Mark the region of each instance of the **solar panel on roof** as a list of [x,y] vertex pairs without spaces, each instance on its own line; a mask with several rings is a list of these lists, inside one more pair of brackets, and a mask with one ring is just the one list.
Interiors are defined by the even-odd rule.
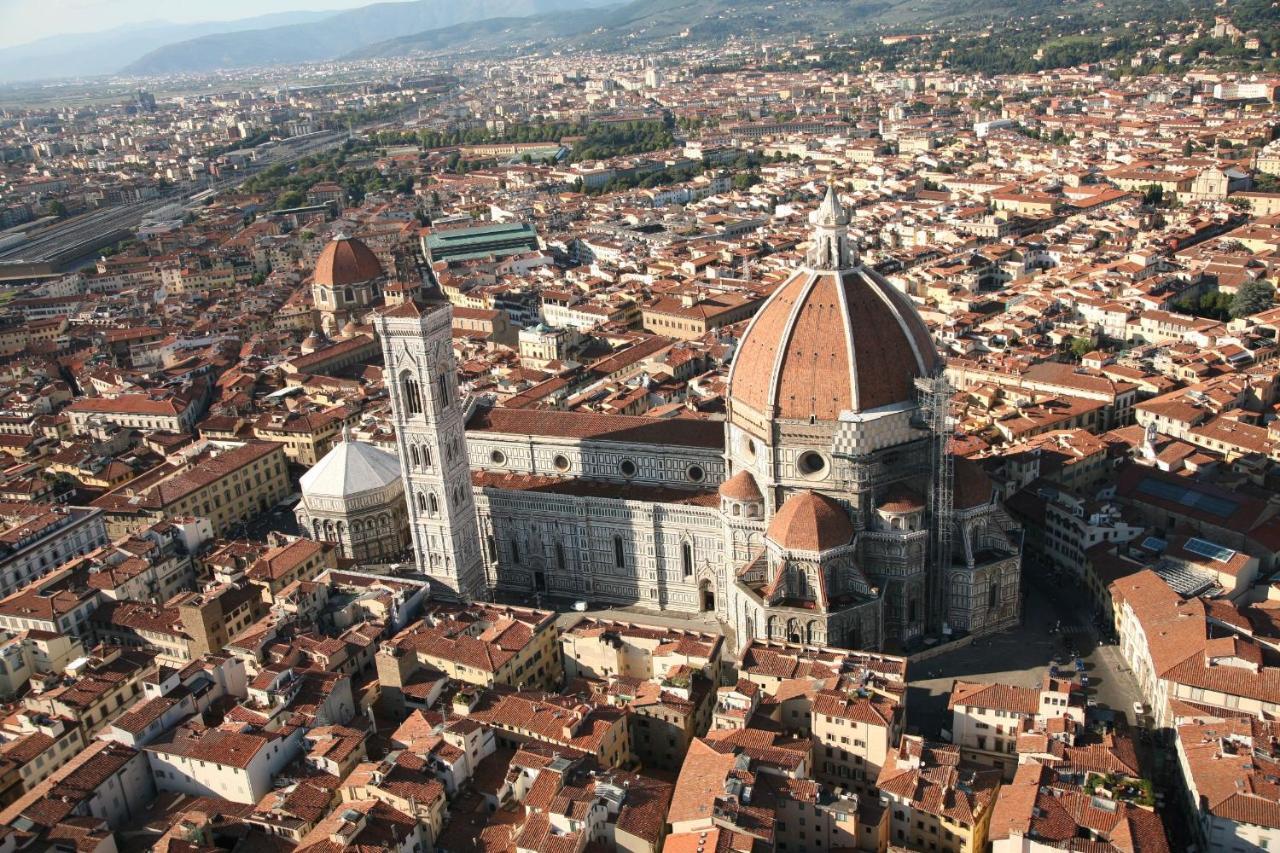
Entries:
[[1202,539],[1193,537],[1188,539],[1184,546],[1185,550],[1215,561],[1225,563],[1230,561],[1237,552],[1233,550]]
[[1162,553],[1167,547],[1166,541],[1157,537],[1151,536],[1144,539],[1141,545],[1143,549],[1157,553]]
[[1142,480],[1138,487],[1138,492],[1160,499],[1168,501],[1222,518],[1230,517],[1238,508],[1240,503],[1232,500],[1152,478]]

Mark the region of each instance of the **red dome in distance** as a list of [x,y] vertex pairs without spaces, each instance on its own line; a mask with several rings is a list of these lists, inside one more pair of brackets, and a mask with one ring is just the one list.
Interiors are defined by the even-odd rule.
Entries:
[[363,283],[383,276],[383,270],[375,254],[359,239],[339,235],[324,248],[317,261],[314,276],[314,284],[332,287],[342,287],[348,285]]

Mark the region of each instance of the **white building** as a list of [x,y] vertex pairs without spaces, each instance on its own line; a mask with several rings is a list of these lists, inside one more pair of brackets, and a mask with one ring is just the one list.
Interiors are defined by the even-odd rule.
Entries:
[[937,499],[941,442],[922,410],[920,386],[940,378],[942,367],[926,327],[908,298],[859,261],[848,235],[848,217],[832,191],[816,214],[808,263],[778,288],[749,325],[730,374],[728,422],[479,407],[461,393],[456,380],[449,305],[403,304],[377,315],[415,553],[434,590],[477,598],[490,589],[605,601],[713,616],[731,624],[739,636],[865,647],[907,642],[948,629],[979,633],[1004,628],[1018,620],[1020,548],[989,480],[976,464],[956,464],[954,486]]
[[394,455],[352,438],[348,428],[344,428],[341,441],[303,475],[300,482],[302,497],[294,511],[299,525],[313,540],[335,542],[345,557],[363,562],[385,563],[400,557],[408,547],[408,522],[399,462]]

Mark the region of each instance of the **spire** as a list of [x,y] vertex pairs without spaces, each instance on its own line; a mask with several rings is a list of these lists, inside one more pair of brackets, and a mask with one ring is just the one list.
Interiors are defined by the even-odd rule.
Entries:
[[828,186],[822,205],[809,217],[814,230],[807,259],[809,266],[816,270],[842,270],[854,268],[858,262],[847,232],[849,217],[840,202],[832,184]]
[[838,198],[833,185],[829,184],[823,201],[815,217],[812,221],[816,225],[828,227],[840,227],[847,226],[849,222],[848,216]]
[[344,424],[342,430],[342,443],[349,443],[353,441],[351,434],[350,425],[345,423]]

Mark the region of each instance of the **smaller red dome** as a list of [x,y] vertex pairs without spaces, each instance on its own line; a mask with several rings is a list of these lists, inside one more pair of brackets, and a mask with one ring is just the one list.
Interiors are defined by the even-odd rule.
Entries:
[[750,472],[743,470],[719,486],[719,494],[726,499],[743,502],[761,501],[763,497],[755,479]]
[[846,510],[831,498],[807,490],[794,493],[776,513],[768,526],[767,538],[785,550],[796,551],[823,551],[848,545],[854,536],[855,530]]
[[340,236],[325,246],[317,261],[314,276],[314,284],[332,287],[339,287],[366,282],[382,276],[383,272],[380,263],[374,253],[360,240],[344,236]]

